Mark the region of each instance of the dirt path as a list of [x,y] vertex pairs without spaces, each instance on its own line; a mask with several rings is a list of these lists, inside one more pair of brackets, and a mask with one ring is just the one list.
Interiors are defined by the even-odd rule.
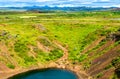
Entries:
[[48,48],[39,42],[37,42],[37,44],[38,48],[45,52],[49,52],[49,48]]
[[[14,75],[17,74],[28,71],[37,69],[50,68],[55,68],[66,69],[72,71],[78,75],[79,79],[89,79],[87,74],[82,70],[82,66],[80,65],[75,65],[71,64],[71,63],[68,59],[68,53],[69,53],[67,49],[67,47],[63,47],[62,44],[58,43],[60,42],[54,41],[52,42],[63,51],[63,56],[54,62],[53,61],[48,63],[49,64],[44,64],[46,65],[39,63],[37,64],[39,65],[27,68],[17,68],[13,70],[8,71],[0,72],[1,76],[0,74],[0,79],[5,79],[9,78],[9,77]],[[47,53],[48,50],[43,47],[45,46],[41,45],[43,44],[37,43],[40,49],[46,51]]]
[[68,57],[69,53],[67,47],[68,46],[64,47],[59,43],[60,42],[54,41],[54,44],[58,46],[62,51],[63,49],[63,53],[64,53],[62,57],[56,61],[56,62],[58,66],[56,66],[61,68],[70,70],[74,72],[78,75],[79,79],[89,79],[89,78],[85,71],[82,70],[82,66],[80,65],[75,64],[77,65],[70,64],[72,63],[68,60]]
[[56,61],[58,61],[58,62],[62,60],[63,62],[63,60],[67,60],[68,58],[68,52],[67,48],[62,46],[59,42],[55,41],[54,40],[54,44],[60,48],[63,52],[64,53],[62,57]]

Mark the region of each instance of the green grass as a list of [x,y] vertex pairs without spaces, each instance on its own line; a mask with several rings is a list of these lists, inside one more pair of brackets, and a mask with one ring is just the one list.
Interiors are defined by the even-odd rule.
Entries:
[[7,67],[11,69],[15,69],[15,66],[12,64],[7,64]]
[[[72,60],[81,62],[82,61],[87,58],[87,54],[80,54],[84,49],[96,39],[98,39],[98,35],[105,35],[109,33],[107,32],[112,32],[116,31],[119,27],[119,24],[120,20],[111,20],[111,19],[120,17],[119,12],[105,11],[107,12],[102,11],[104,12],[83,12],[63,13],[39,13],[25,12],[21,13],[17,12],[16,13],[12,12],[4,13],[0,13],[0,31],[5,31],[9,34],[4,35],[4,36],[0,36],[0,37],[1,42],[3,40],[5,41],[9,40],[7,39],[10,35],[12,38],[7,42],[13,42],[14,44],[14,54],[16,54],[19,58],[20,56],[19,63],[20,65],[24,64],[28,64],[29,66],[29,62],[33,63],[37,62],[54,60],[55,59],[60,58],[63,54],[60,49],[56,49],[50,52],[49,54],[42,51],[37,51],[38,55],[36,59],[33,58],[27,55],[30,50],[28,46],[30,45],[37,46],[35,42],[39,40],[38,39],[47,46],[51,46],[49,45],[53,43],[48,42],[56,40],[62,43],[62,45],[66,46],[67,45],[68,46],[69,54],[69,59]],[[37,24],[40,24],[47,30],[43,31],[34,27],[32,26]],[[21,18],[23,16],[35,16],[37,17]],[[39,37],[47,37],[44,39],[39,39]],[[100,30],[100,29],[105,31],[97,31]],[[0,32],[0,35],[3,33],[1,32]],[[45,40],[46,38],[47,40],[47,41]]]

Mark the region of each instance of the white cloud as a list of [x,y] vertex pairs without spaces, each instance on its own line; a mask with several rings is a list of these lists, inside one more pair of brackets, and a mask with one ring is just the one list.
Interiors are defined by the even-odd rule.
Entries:
[[36,2],[43,2],[48,1],[50,0],[36,0]]
[[103,2],[109,1],[111,0],[100,0]]
[[[48,2],[52,0],[50,0],[34,0],[37,2]],[[57,0],[53,0],[51,1],[55,1]]]
[[120,7],[120,4],[116,4],[118,5],[111,5],[114,7]]
[[92,4],[92,2],[82,2],[84,3],[80,3],[83,4]]
[[[12,6],[17,5],[23,5],[27,6],[28,5],[32,6],[35,5],[42,6],[46,5],[51,6],[62,6],[60,7],[65,6],[99,6],[103,7],[104,5],[104,7],[111,6],[119,6],[120,4],[120,0],[0,0],[0,6],[3,5],[1,6],[10,5]],[[1,2],[6,2],[4,4]],[[23,2],[24,3],[19,3],[19,2]]]

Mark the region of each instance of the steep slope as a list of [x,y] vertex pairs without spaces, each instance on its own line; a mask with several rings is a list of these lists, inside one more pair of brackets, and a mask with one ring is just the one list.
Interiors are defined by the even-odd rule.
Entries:
[[[118,31],[112,34],[108,34],[106,38],[102,40],[101,41],[97,46],[95,44],[93,49],[90,49],[90,51],[88,50],[85,52],[83,53],[88,53],[88,58],[87,58],[81,63],[84,63],[84,67],[88,74],[92,76],[92,77],[96,79],[96,78],[101,79],[111,79],[115,77],[115,67],[111,64],[113,63],[112,61],[118,57],[120,56],[120,42],[119,44],[120,40],[120,32]],[[106,41],[104,43],[100,45],[100,43],[104,42],[102,41]],[[90,46],[92,46],[91,44]]]

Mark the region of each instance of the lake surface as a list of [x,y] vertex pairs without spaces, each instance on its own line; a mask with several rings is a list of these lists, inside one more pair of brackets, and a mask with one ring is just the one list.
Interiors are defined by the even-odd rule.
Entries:
[[78,79],[78,77],[72,72],[66,70],[58,69],[44,69],[42,70],[36,70],[23,73],[16,75],[8,79]]

